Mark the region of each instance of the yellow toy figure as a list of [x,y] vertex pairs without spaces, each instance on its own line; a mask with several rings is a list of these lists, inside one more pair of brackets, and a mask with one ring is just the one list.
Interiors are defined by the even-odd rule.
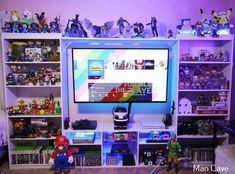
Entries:
[[176,141],[176,136],[175,134],[173,135],[172,136],[167,145],[168,155],[168,166],[167,171],[171,170],[171,165],[173,161],[175,168],[175,173],[177,174],[178,172],[178,153],[181,152],[181,148],[180,144]]

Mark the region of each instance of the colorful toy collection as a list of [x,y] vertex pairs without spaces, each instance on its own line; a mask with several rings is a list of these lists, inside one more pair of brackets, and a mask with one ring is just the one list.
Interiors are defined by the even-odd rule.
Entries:
[[9,73],[6,77],[6,81],[8,86],[11,85],[15,85],[34,86],[47,86],[52,85],[50,86],[56,85],[60,85],[61,80],[60,71],[60,66],[55,67],[51,68],[43,68],[43,67],[38,69],[36,68],[12,64],[11,66],[10,64],[11,73]]
[[47,41],[36,40],[32,41],[33,40],[21,41],[17,40],[10,43],[7,53],[8,62],[36,62],[55,61],[60,61],[60,56],[59,45],[60,44],[55,41],[51,40]]
[[19,119],[13,119],[13,134],[9,136],[12,138],[48,138],[55,137],[59,135],[61,135],[61,129],[57,126],[50,122],[44,118],[23,118]]
[[192,56],[188,53],[184,54],[181,55],[180,60],[181,61],[188,61],[205,62],[229,62],[230,54],[227,50],[218,50],[214,52],[213,53],[206,49],[201,49],[200,51],[199,49],[199,54],[196,56]]
[[[80,37],[84,38],[88,37],[93,38],[124,38],[128,37],[133,38],[143,38],[151,36],[153,37],[157,37],[159,36],[157,23],[158,24],[156,17],[151,17],[151,21],[145,25],[150,27],[152,33],[147,33],[147,31],[144,27],[143,23],[137,22],[131,25],[127,20],[121,17],[117,20],[117,24],[119,33],[118,35],[113,34],[111,31],[114,25],[114,21],[105,22],[102,26],[94,25],[90,20],[86,18],[82,21],[78,19],[80,14],[76,14],[74,19],[69,19],[64,32],[64,37]],[[211,12],[211,19],[206,18],[203,10],[200,8],[201,19],[199,20],[193,25],[190,18],[181,19],[181,24],[176,27],[179,34],[183,34],[196,35],[202,37],[206,35],[210,35],[213,37],[217,37],[221,34],[230,34],[230,28],[234,26],[230,22],[230,17],[232,12],[232,8],[228,8],[227,12],[217,12],[213,10]],[[47,24],[45,14],[45,12],[35,13],[36,22],[31,12],[27,10],[25,10],[21,18],[14,8],[11,12],[11,16],[10,21],[6,21],[3,27],[2,26],[2,31],[8,33],[61,33],[60,24],[60,17],[55,17],[54,20]],[[173,30],[169,28],[167,36],[169,38],[173,36]]]
[[53,94],[50,94],[49,97],[47,96],[43,99],[32,99],[32,101],[27,103],[23,100],[18,101],[18,104],[15,106],[11,106],[6,109],[7,112],[9,116],[16,115],[60,115],[61,113],[61,109],[60,102],[59,100],[55,100]]
[[190,65],[191,66],[185,65],[181,65],[179,71],[179,78],[180,80],[179,85],[179,89],[228,89],[229,87],[229,82],[219,68],[219,67],[208,65],[198,65],[194,66]]
[[46,23],[45,12],[40,13],[42,14],[35,13],[38,23],[34,20],[33,15],[30,11],[26,10],[24,12],[22,15],[22,17],[20,17],[15,9],[14,8],[11,12],[11,21],[8,21],[4,23],[6,24],[2,27],[2,31],[8,33],[60,33],[60,20],[57,16],[54,20],[55,21],[50,22],[49,25]]

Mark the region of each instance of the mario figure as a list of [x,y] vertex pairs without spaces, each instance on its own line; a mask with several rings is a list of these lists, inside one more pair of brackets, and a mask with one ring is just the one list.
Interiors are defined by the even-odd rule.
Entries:
[[175,173],[177,174],[178,172],[178,153],[181,152],[181,148],[180,144],[176,141],[176,136],[175,134],[173,135],[172,136],[167,145],[168,155],[168,166],[167,170],[168,172],[171,168],[172,161],[174,163],[175,169]]
[[54,142],[55,150],[51,155],[51,157],[49,161],[49,164],[54,164],[54,166],[55,174],[61,174],[63,171],[63,174],[67,174],[70,172],[69,169],[70,168],[69,163],[73,163],[73,158],[71,153],[68,149],[69,140],[64,136],[62,135],[58,136],[57,136]]

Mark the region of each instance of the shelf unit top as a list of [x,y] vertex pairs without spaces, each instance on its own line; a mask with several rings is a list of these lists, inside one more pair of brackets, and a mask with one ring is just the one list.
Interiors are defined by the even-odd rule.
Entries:
[[229,92],[229,89],[180,89],[177,91],[182,92]]
[[60,33],[3,33],[1,34],[2,39],[41,39],[39,40],[44,39],[61,39],[62,34]]
[[41,85],[43,86],[37,85],[6,85],[7,88],[57,88],[62,86],[60,85]]
[[[200,139],[205,139],[203,138],[208,139],[209,137],[209,139],[213,138],[213,135],[178,135],[177,138],[184,139],[184,138],[187,139],[195,139],[193,138]],[[229,137],[225,134],[226,135],[218,135],[215,137],[220,138],[225,138]]]
[[113,40],[122,41],[120,40],[126,41],[130,40],[131,41],[169,41],[188,40],[210,40],[214,41],[225,40],[232,40],[234,39],[234,35],[233,34],[227,35],[221,35],[218,37],[211,37],[210,35],[208,36],[200,37],[193,35],[177,35],[176,37],[170,38],[163,37],[143,38],[90,38],[70,37],[64,37],[63,38],[62,33],[1,33],[2,40],[3,39],[61,39],[65,41],[71,40],[105,40],[103,41]]
[[68,129],[63,131],[66,132],[142,132],[159,131],[174,131],[174,133],[176,129],[174,127],[167,129],[153,129],[155,128],[149,129],[143,128],[141,125],[141,123],[128,123],[128,129],[114,129],[114,124],[112,123],[99,123],[98,121],[97,126],[98,127],[94,130],[78,130]]
[[220,116],[225,117],[230,116],[227,114],[178,114],[178,116],[187,117],[197,117],[204,116],[215,117],[213,116],[218,117]]
[[8,116],[8,118],[59,118],[63,116],[60,115],[11,115],[13,116]]
[[227,62],[217,61],[179,61],[179,64],[219,64],[226,65],[229,64],[227,65],[231,64],[231,62]]
[[12,62],[5,62],[5,64],[60,64],[60,61],[47,61],[41,62],[43,61],[39,62],[40,61],[36,62],[37,61],[33,62],[14,62],[10,61]]

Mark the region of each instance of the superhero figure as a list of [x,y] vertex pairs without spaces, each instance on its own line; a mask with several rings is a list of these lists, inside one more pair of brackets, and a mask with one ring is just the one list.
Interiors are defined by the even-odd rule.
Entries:
[[124,31],[125,27],[124,24],[126,23],[130,26],[129,22],[125,19],[122,17],[121,16],[117,22],[118,27],[119,25],[119,32],[122,37],[124,35]]
[[174,163],[175,167],[175,173],[177,174],[178,172],[178,153],[181,152],[181,148],[180,144],[176,141],[176,135],[173,135],[169,141],[167,145],[168,155],[168,166],[167,170],[168,172],[171,168],[172,161]]
[[54,164],[54,166],[55,174],[61,174],[63,171],[63,174],[67,174],[71,171],[69,171],[70,166],[69,163],[73,163],[73,158],[71,153],[68,149],[69,140],[64,136],[62,135],[59,136],[57,136],[54,142],[55,147],[55,151],[53,151],[52,155],[51,153],[51,157],[49,161],[49,164]]

